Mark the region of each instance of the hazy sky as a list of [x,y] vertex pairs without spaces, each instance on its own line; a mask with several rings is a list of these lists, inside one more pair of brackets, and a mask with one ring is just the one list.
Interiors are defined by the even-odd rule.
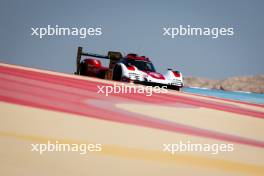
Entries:
[[[230,76],[264,74],[264,68],[264,1],[250,0],[246,1],[240,0],[199,0],[186,0],[178,1],[174,0],[146,1],[141,0],[123,1],[98,0],[90,1],[63,0],[59,1],[47,0],[43,1],[29,0],[0,0],[0,61],[3,62],[71,73],[75,72],[75,61],[77,46],[83,46],[85,50],[104,54],[109,50],[115,50],[127,53],[133,52],[150,57],[159,72],[165,72],[167,68],[176,68],[182,71],[184,75],[189,75],[213,78],[224,78]],[[209,37],[177,37],[173,39],[163,36],[162,27],[176,27],[181,24],[199,27],[234,27],[235,36],[213,39]],[[61,37],[52,36],[41,39],[31,35],[31,27],[44,27],[57,24],[62,27],[101,27],[103,34],[100,36],[81,39],[77,37]]]

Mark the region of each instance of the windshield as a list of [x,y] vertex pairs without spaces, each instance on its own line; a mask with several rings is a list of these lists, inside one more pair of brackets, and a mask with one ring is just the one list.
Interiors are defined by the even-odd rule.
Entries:
[[152,63],[147,61],[137,60],[127,60],[127,64],[125,65],[129,65],[130,64],[136,66],[139,70],[144,71],[156,72],[154,67]]

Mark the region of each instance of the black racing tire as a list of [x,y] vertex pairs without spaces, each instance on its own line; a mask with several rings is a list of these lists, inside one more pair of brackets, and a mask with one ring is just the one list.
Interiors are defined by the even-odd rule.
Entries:
[[101,71],[95,76],[102,79],[104,79],[105,78],[106,72],[107,71]]
[[181,91],[181,87],[177,86],[176,85],[174,90],[179,91]]
[[176,90],[177,91],[181,91],[181,88],[183,87],[171,85],[167,87],[169,88],[168,89]]
[[115,67],[113,71],[113,80],[120,81],[121,81],[122,73],[122,69],[120,65],[119,65],[115,66]]

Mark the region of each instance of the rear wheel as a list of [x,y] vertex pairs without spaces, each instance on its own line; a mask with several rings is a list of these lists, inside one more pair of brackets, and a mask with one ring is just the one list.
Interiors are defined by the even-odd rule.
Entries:
[[103,79],[105,78],[106,72],[105,70],[101,71],[95,76],[97,77]]
[[118,65],[114,68],[113,73],[113,80],[120,81],[121,81],[122,74],[122,70],[121,66]]

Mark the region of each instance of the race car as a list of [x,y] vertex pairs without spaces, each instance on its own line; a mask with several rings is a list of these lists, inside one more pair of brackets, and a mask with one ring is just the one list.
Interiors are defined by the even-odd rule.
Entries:
[[[77,54],[77,71],[74,73],[80,75],[89,76],[125,82],[131,82],[139,84],[147,85],[152,86],[165,86],[170,89],[179,90],[183,87],[183,77],[181,72],[173,69],[168,69],[165,74],[161,74],[156,71],[154,66],[148,57],[143,56],[139,56],[135,54],[130,53],[123,57],[121,53],[117,52],[109,51],[107,55],[101,55],[92,53],[84,52],[82,51],[82,47],[79,47]],[[104,67],[99,59],[94,58],[108,59],[110,60],[109,67]],[[81,56],[89,56],[93,58],[88,58],[82,59]]]

